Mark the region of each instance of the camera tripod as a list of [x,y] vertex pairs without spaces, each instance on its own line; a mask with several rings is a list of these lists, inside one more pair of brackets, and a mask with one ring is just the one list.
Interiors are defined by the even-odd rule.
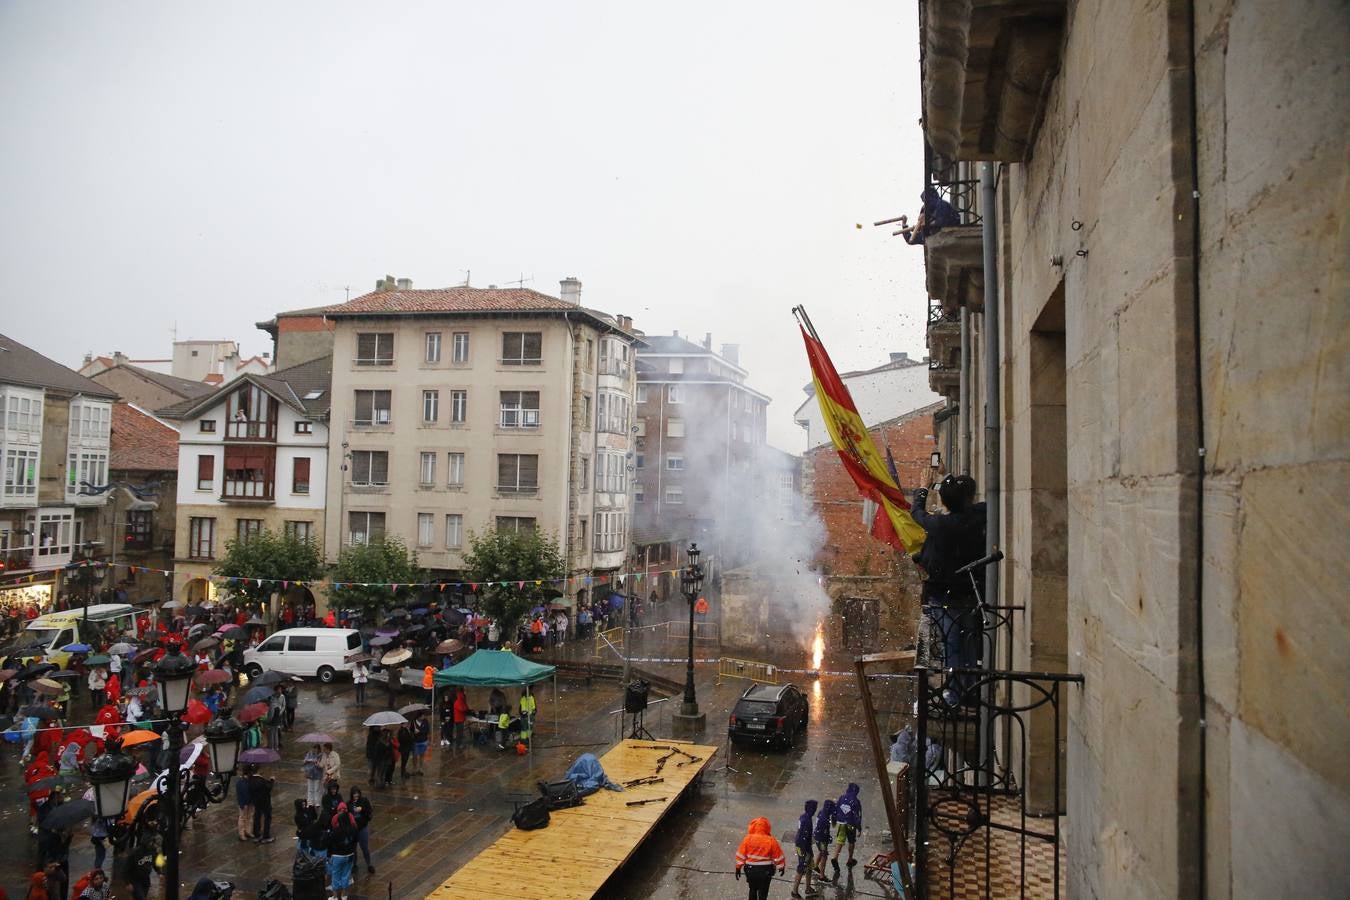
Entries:
[[645,727],[645,709],[632,714],[631,729],[628,739],[655,741],[653,734]]

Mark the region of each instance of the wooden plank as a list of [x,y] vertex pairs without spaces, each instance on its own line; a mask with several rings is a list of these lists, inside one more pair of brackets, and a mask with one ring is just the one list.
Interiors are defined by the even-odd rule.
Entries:
[[[664,781],[617,792],[602,790],[587,797],[583,806],[552,812],[549,827],[531,832],[512,828],[428,895],[428,900],[452,900],[507,895],[524,900],[583,900],[592,896],[652,832],[661,818],[712,760],[718,747],[679,741],[644,741],[624,740],[599,759],[608,777],[615,783],[658,774]],[[671,751],[659,748],[675,746],[699,759],[680,767],[684,757],[672,756],[657,774],[657,761]],[[625,805],[631,800],[664,798],[635,808]]]

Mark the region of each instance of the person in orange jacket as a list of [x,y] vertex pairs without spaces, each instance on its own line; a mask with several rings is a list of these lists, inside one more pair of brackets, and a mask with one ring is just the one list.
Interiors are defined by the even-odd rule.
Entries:
[[767,900],[768,890],[776,867],[779,875],[785,874],[785,857],[779,842],[772,836],[770,821],[764,817],[758,817],[749,822],[747,833],[738,847],[735,859],[735,877],[739,880],[744,872],[749,888],[749,900]]

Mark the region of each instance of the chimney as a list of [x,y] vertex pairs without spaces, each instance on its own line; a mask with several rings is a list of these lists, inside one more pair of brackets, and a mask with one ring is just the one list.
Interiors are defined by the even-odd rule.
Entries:
[[739,366],[739,345],[732,343],[725,343],[721,345],[721,357],[732,365]]
[[398,278],[396,283],[398,290],[411,290],[413,286],[412,280],[409,278]]
[[889,357],[891,363],[910,362],[907,352],[890,352]]
[[622,314],[616,314],[617,325],[623,330],[632,332],[632,318]]
[[580,307],[581,283],[575,276],[569,276],[560,281],[560,299],[564,302]]
[[710,332],[705,333],[705,339],[703,343],[704,349],[710,351],[712,346],[712,336]]
[[127,364],[129,361],[127,356],[120,351],[114,351],[113,360],[114,365],[120,365]]
[[678,338],[680,337],[680,334],[678,330],[673,330],[672,335],[673,333],[673,337]]
[[387,275],[377,281],[375,291],[378,293],[388,292],[394,290],[396,285],[396,281],[392,275]]

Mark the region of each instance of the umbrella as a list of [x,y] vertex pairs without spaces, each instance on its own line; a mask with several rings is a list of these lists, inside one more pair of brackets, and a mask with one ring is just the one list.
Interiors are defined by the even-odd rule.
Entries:
[[190,619],[194,619],[205,614],[205,610],[200,606],[190,606],[185,609],[183,615]]
[[403,636],[410,636],[418,634],[426,630],[427,626],[423,625],[414,625],[403,630]]
[[261,626],[265,626],[266,624],[263,620],[256,616],[251,616],[244,624],[251,627]]
[[277,751],[272,749],[259,747],[243,751],[238,758],[240,762],[248,764],[267,764],[279,762],[281,759],[281,754]]
[[388,615],[392,618],[405,618],[410,615],[409,611],[405,608],[400,607],[389,610]]
[[126,642],[118,642],[109,648],[109,654],[116,655],[135,653],[137,648],[133,644]]
[[62,671],[51,672],[43,677],[53,680],[70,679],[75,679],[80,677],[80,673],[73,670],[60,670]]
[[392,711],[387,710],[373,714],[364,721],[364,725],[370,727],[381,727],[386,726],[407,724],[407,719],[402,714]]
[[133,663],[138,664],[148,661],[154,658],[159,654],[164,652],[161,648],[155,647],[148,647],[135,653],[133,659]]
[[0,684],[6,681],[18,674],[17,670],[9,669],[0,670]]
[[63,787],[85,783],[81,777],[68,775],[55,775],[35,781],[26,785],[26,791],[31,794],[44,790],[50,790],[57,787]]
[[194,699],[190,699],[184,716],[184,720],[193,725],[204,725],[212,720],[212,712],[205,704],[198,700]]
[[435,648],[433,652],[437,654],[451,654],[456,653],[464,649],[463,643],[456,639],[448,639],[440,642]]
[[88,653],[93,649],[90,645],[83,643],[76,642],[67,645],[61,648],[61,651],[73,653]]
[[396,623],[384,623],[377,629],[376,634],[382,636],[397,636],[401,630],[401,626]]
[[59,829],[71,827],[92,817],[95,811],[95,803],[84,800],[73,800],[61,804],[50,811],[42,820],[42,826],[51,829]]
[[62,718],[59,710],[45,705],[32,705],[23,708],[19,713],[20,717],[26,717],[37,718],[46,721]]
[[138,687],[124,689],[124,694],[128,696],[145,697],[152,695],[156,693],[156,688],[149,686]]
[[560,601],[555,601],[551,603],[549,608],[553,610],[566,610],[571,609],[567,603]]
[[350,663],[363,662],[372,660],[373,658],[370,654],[365,651],[357,651],[355,652],[344,656],[344,661]]
[[369,643],[374,647],[382,647],[392,643],[393,638],[385,635],[381,635],[371,639]]
[[397,665],[406,661],[411,658],[412,654],[410,650],[404,648],[391,651],[385,654],[381,659],[381,665],[388,666]]
[[255,703],[245,706],[235,714],[235,718],[242,723],[247,724],[251,723],[261,718],[267,714],[268,708],[267,704],[263,703]]
[[418,715],[429,712],[432,708],[426,704],[420,703],[413,703],[400,708],[398,711],[402,716],[409,717]]
[[430,614],[430,610],[425,607],[420,607],[411,611],[412,616],[417,617],[426,616]]
[[252,687],[243,697],[244,704],[253,704],[267,701],[274,693],[272,687],[264,685]]
[[59,667],[51,663],[42,662],[31,665],[20,671],[19,676],[20,680],[27,680],[39,677],[51,672],[58,671]]
[[222,637],[232,640],[240,640],[247,639],[248,633],[246,629],[238,625],[226,626],[222,631],[218,632]]
[[88,665],[94,666],[107,665],[111,660],[110,656],[103,654],[92,654],[86,661]]
[[59,683],[50,679],[50,678],[37,678],[31,685],[33,690],[44,694],[57,695],[62,692],[62,688]]
[[443,612],[443,621],[450,625],[463,625],[467,620],[466,614],[456,609],[450,609]]
[[540,615],[546,610],[543,605],[533,607],[530,614],[533,615]]
[[157,743],[161,742],[161,735],[153,731],[139,729],[135,729],[121,739],[121,745],[123,749],[127,749],[144,744]]
[[179,609],[187,606],[186,601],[176,600],[170,600],[163,603],[161,608],[166,609]]
[[252,684],[258,687],[271,686],[287,681],[290,676],[280,672],[268,670],[253,680]]
[[220,669],[212,669],[204,672],[199,671],[194,677],[199,685],[210,685],[226,683],[232,680],[230,673]]
[[311,732],[299,737],[298,742],[304,744],[310,743],[319,744],[333,744],[337,743],[334,737],[326,733],[316,732]]

